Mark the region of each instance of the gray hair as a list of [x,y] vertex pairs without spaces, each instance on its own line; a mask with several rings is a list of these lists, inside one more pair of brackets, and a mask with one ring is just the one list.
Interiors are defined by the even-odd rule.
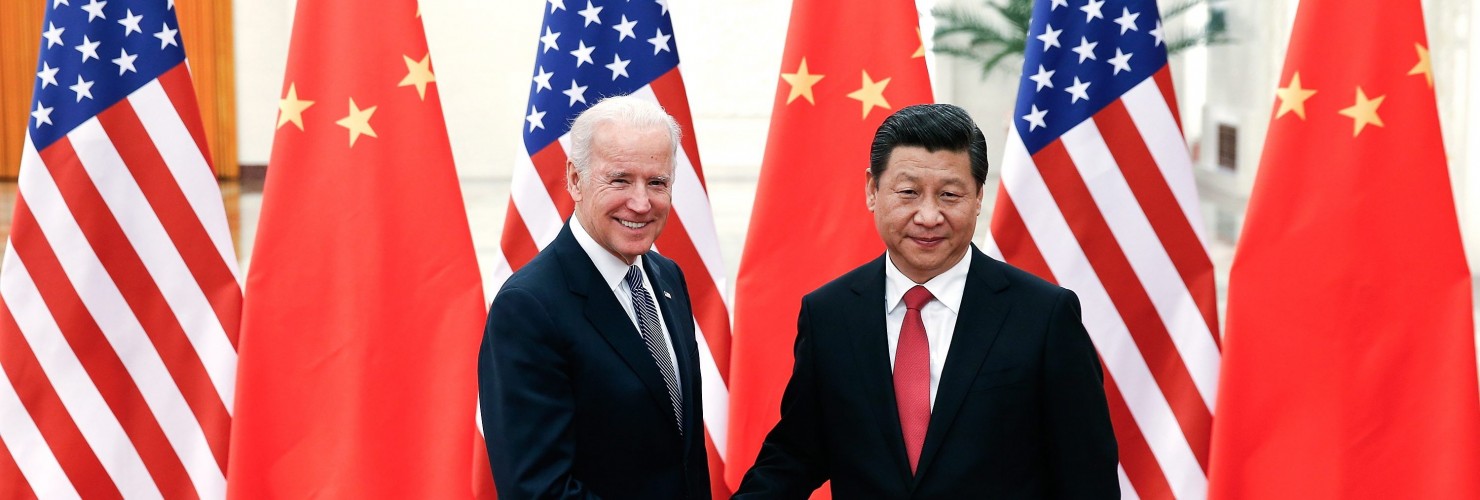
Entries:
[[599,124],[610,122],[639,129],[666,128],[671,140],[673,162],[677,161],[677,152],[681,137],[681,130],[675,119],[670,116],[658,103],[628,95],[622,95],[604,98],[580,114],[573,122],[569,133],[571,142],[569,157],[578,172],[583,174],[587,172],[590,164],[591,148],[594,132]]

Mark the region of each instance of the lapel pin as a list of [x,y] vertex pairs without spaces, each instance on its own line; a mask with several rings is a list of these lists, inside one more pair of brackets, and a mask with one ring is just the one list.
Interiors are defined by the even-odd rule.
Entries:
[[670,294],[664,290],[663,295],[666,299],[670,299],[672,298]]

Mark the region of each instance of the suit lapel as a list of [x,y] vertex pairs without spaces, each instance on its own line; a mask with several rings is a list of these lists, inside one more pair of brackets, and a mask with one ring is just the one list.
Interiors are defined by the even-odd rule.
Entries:
[[930,421],[916,474],[916,485],[933,461],[933,457],[940,448],[983,362],[991,348],[1011,307],[1010,295],[998,293],[1007,287],[1007,281],[998,268],[999,264],[972,247],[973,258],[950,347],[939,383]]
[[[567,225],[551,245],[560,245],[557,249],[571,291],[585,298],[584,314],[592,326],[618,354],[646,387],[655,404],[661,405],[662,413],[671,415],[671,405],[665,382],[635,325],[617,300],[613,292],[575,239]],[[672,423],[676,431],[677,423]]]
[[[685,410],[683,416],[685,423],[683,433],[686,446],[691,444],[697,429],[703,428],[695,424],[694,397],[698,385],[696,360],[687,354],[692,350],[691,342],[695,342],[693,332],[688,326],[692,322],[679,314],[691,316],[690,312],[681,308],[672,295],[681,290],[676,277],[662,271],[656,259],[645,257],[645,266],[650,284],[664,321],[669,331],[669,340],[673,348],[681,392],[681,402]],[[649,257],[655,253],[649,252]]]
[[909,484],[911,476],[893,388],[892,367],[889,361],[885,314],[882,309],[884,302],[884,256],[868,264],[869,270],[851,285],[856,303],[848,309],[862,312],[850,316],[845,331],[853,331],[854,353],[869,407],[875,409],[874,415],[890,456],[904,484]]

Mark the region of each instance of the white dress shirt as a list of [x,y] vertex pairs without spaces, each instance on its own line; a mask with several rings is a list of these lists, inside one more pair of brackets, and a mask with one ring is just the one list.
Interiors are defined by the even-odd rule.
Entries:
[[[921,317],[926,333],[930,358],[930,398],[932,411],[943,368],[953,336],[963,297],[971,259],[970,249],[956,265],[922,284],[935,298],[921,308]],[[886,331],[890,364],[894,365],[900,332],[907,308],[903,302],[904,294],[917,284],[898,269],[890,257],[886,255],[885,264],[885,291]]]
[[[571,217],[570,226],[574,237],[591,260],[604,280],[609,286],[636,329],[640,332],[631,290],[624,279],[630,266],[598,244],[584,228],[577,218]],[[668,352],[668,357],[675,375],[679,374],[671,333],[662,314],[663,309],[656,303],[657,297],[648,281],[643,256],[638,256],[633,263],[642,270],[643,285],[646,289],[648,298],[655,311],[659,312],[658,317],[664,340],[663,344]],[[674,383],[680,385],[676,388],[681,395],[681,383],[676,376]]]

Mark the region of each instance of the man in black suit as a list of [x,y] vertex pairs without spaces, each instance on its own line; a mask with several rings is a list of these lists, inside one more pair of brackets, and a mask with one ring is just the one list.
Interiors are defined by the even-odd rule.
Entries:
[[701,410],[700,381],[694,324],[685,281],[678,265],[650,250],[669,214],[679,132],[676,122],[657,105],[631,96],[603,100],[582,113],[572,125],[566,187],[577,204],[574,216],[549,245],[505,283],[492,304],[479,359],[479,385],[487,446],[498,494],[502,499],[552,498],[710,499]]
[[965,498],[1118,498],[1117,458],[1097,354],[1080,320],[1079,304],[1075,294],[985,255],[970,244],[981,206],[987,165],[984,137],[963,109],[943,103],[906,107],[885,120],[874,137],[866,186],[867,202],[888,252],[816,290],[802,299],[793,374],[783,395],[780,420],[766,438],[756,462],[745,477],[735,498],[804,498],[829,479],[836,498],[960,499]]

